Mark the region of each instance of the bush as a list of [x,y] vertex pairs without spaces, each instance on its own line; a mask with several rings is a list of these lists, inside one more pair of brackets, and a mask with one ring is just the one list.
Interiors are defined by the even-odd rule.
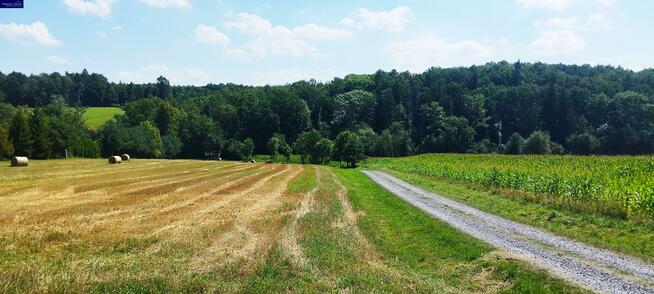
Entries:
[[504,153],[508,154],[519,155],[517,154],[522,154],[525,141],[523,137],[518,133],[513,133],[510,137],[507,142],[504,146]]
[[550,143],[550,138],[548,134],[544,132],[540,131],[535,131],[526,139],[523,149],[523,154],[551,154]]
[[483,139],[483,140],[473,145],[472,149],[469,151],[472,153],[480,154],[489,153],[495,152],[496,148],[494,144],[488,139]]
[[599,150],[600,145],[599,141],[596,137],[591,134],[585,133],[580,134],[576,134],[572,135],[566,140],[566,144],[570,152],[574,154],[585,155],[591,154]]
[[247,138],[242,142],[235,139],[231,139],[227,142],[225,150],[223,154],[226,159],[235,160],[249,160],[252,158],[252,154],[254,150],[254,144],[251,138]]
[[552,154],[558,155],[562,155],[565,154],[565,150],[563,146],[562,145],[555,142],[551,142],[550,145],[550,149]]

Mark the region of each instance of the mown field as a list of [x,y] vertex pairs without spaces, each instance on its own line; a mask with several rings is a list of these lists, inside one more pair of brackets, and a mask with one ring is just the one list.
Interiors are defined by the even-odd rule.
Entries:
[[84,115],[85,122],[87,127],[91,129],[96,129],[98,128],[118,114],[123,114],[124,112],[123,110],[117,107],[90,107],[85,110]]
[[596,246],[640,257],[654,262],[654,157],[608,156],[529,156],[426,154],[412,157],[369,159],[366,168],[387,170],[412,183],[485,211],[537,227]]
[[493,249],[420,212],[379,187],[359,171],[303,165],[199,161],[135,160],[119,165],[109,165],[103,160],[75,160],[32,161],[28,168],[12,168],[0,161],[0,293],[50,292],[241,292],[250,293],[273,292],[420,292],[459,293],[463,292],[548,293],[580,292],[580,290]]

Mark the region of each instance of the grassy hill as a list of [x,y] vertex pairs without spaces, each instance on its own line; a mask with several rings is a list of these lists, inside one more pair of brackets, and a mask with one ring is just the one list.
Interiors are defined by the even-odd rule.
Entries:
[[101,126],[108,121],[118,114],[122,114],[125,112],[121,109],[116,107],[89,107],[84,114],[84,118],[88,127],[92,129],[96,129]]

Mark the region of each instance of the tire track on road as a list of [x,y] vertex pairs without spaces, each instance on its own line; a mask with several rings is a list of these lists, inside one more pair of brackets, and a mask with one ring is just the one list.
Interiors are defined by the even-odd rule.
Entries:
[[401,180],[382,172],[364,171],[366,175],[386,189],[416,207],[462,231],[476,238],[519,257],[593,291],[609,293],[654,293],[654,266],[631,257],[619,255],[606,250],[596,248],[534,228],[489,214],[411,185]]

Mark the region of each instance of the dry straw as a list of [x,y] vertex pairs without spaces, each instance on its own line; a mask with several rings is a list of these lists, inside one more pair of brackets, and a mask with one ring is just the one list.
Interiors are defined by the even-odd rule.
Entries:
[[29,158],[25,157],[14,156],[11,161],[11,165],[15,167],[23,167],[28,166],[28,159]]
[[120,164],[122,161],[121,157],[119,156],[110,156],[108,160],[110,164]]

